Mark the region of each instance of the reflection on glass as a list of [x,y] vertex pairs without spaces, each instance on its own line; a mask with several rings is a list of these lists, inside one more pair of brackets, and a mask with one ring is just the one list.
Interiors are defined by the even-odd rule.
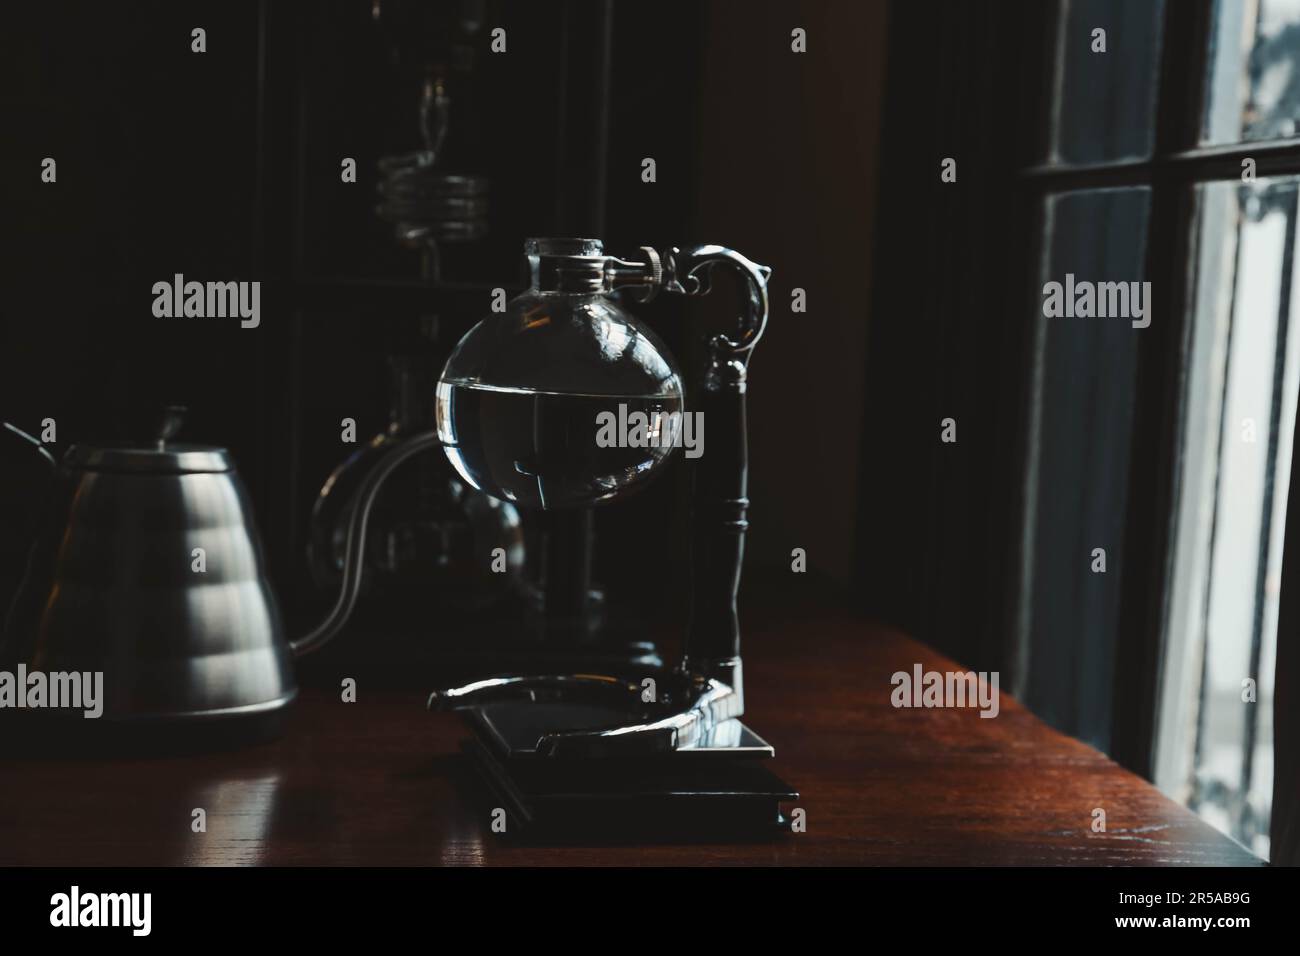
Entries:
[[1300,115],[1300,0],[1216,0],[1210,37],[1209,68],[1201,141],[1206,144],[1221,144],[1295,136]]
[[[1018,696],[1052,725],[1105,750],[1109,745],[1111,694],[1119,606],[1117,573],[1121,573],[1138,341],[1146,332],[1124,316],[1045,315],[1041,298],[1034,307],[1034,345],[1020,583]],[[1043,212],[1046,250],[1038,292],[1050,281],[1073,287],[1139,282],[1143,279],[1146,228],[1150,199],[1149,189],[1136,187],[1068,192],[1047,197]],[[1088,573],[1096,548],[1105,550],[1108,573]]]
[[1297,305],[1294,276],[1297,179],[1243,183],[1206,183],[1197,190],[1197,281],[1184,407],[1183,462],[1176,530],[1173,580],[1158,731],[1156,779],[1161,788],[1261,855],[1267,855],[1272,781],[1272,693],[1283,529],[1300,367],[1300,337],[1291,319]]
[[1136,2],[1132,0],[1061,0],[1052,77],[1054,89],[1048,161],[1055,163],[1086,164],[1149,157],[1153,146],[1155,103],[1164,1]]

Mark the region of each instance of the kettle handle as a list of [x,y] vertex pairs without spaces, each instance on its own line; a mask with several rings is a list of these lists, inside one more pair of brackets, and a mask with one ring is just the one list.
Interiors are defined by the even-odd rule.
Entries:
[[430,430],[413,434],[394,445],[369,471],[357,490],[355,501],[347,527],[342,576],[338,595],[333,606],[322,621],[312,630],[288,643],[295,657],[300,657],[320,649],[338,634],[347,623],[359,595],[362,582],[366,536],[372,507],[383,484],[397,467],[415,455],[442,445],[435,430]]
[[[0,421],[0,428],[14,435],[19,439],[34,448],[50,468],[52,473],[57,468],[58,462],[41,441],[26,432],[7,422]],[[8,623],[10,606],[15,594],[11,589],[9,581],[0,579],[0,638],[8,631]],[[3,557],[8,561],[8,554]]]
[[0,427],[14,434],[34,447],[52,468],[57,467],[57,461],[40,440],[7,422],[0,421]]

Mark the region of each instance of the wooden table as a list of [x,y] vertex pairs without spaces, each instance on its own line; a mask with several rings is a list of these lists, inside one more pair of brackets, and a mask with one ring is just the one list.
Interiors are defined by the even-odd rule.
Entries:
[[[1006,865],[1010,864],[1249,865],[1260,862],[1245,850],[1088,746],[1054,732],[1003,693],[999,717],[983,720],[974,709],[895,709],[889,676],[919,663],[927,670],[958,670],[955,664],[896,631],[869,623],[842,606],[821,602],[741,612],[746,631],[747,721],[778,750],[773,767],[801,791],[808,831],[755,845],[520,847],[493,835],[457,744],[465,731],[455,715],[427,715],[420,692],[371,690],[361,682],[356,703],[342,703],[336,691],[305,690],[280,741],[232,752],[180,757],[124,760],[4,760],[0,765],[0,865],[349,864],[583,864]],[[191,832],[192,809],[206,809],[207,833]],[[1106,810],[1106,832],[1092,832],[1093,810]]]

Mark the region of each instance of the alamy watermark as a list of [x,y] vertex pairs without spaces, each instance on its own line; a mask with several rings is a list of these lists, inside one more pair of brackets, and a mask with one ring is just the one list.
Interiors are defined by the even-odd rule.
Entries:
[[629,410],[625,403],[620,403],[617,412],[610,410],[601,411],[596,416],[597,433],[595,442],[599,448],[625,447],[638,448],[663,448],[682,447],[687,458],[699,458],[703,453],[704,430],[703,413]]
[[1133,328],[1147,328],[1151,323],[1151,282],[1096,282],[1076,279],[1074,273],[1066,273],[1065,282],[1049,281],[1043,285],[1043,313],[1044,317],[1117,318],[1129,318]]
[[51,896],[50,926],[58,928],[98,927],[125,927],[131,929],[133,935],[138,937],[150,935],[152,894],[147,892],[117,893],[103,893],[83,892],[74,884],[68,893],[56,893]]
[[981,718],[995,718],[1000,711],[999,672],[951,672],[923,671],[922,664],[916,663],[911,673],[900,671],[893,674],[890,681],[894,686],[891,696],[891,704],[897,708],[954,708],[979,707]]
[[240,317],[242,328],[257,328],[260,324],[260,281],[245,281],[211,282],[185,281],[183,274],[177,273],[171,282],[160,281],[153,284],[152,291],[154,296],[153,315],[160,318],[183,317],[213,318]]
[[97,719],[103,714],[103,672],[56,672],[28,671],[26,665],[19,663],[16,673],[0,670],[0,709],[66,709],[83,711],[83,719]]

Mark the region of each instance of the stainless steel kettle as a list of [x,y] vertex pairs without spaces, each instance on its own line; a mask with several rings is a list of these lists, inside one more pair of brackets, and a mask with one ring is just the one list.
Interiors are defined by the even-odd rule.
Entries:
[[[360,505],[349,529],[348,565],[339,599],[325,622],[296,641],[285,639],[278,605],[266,575],[262,550],[246,491],[228,452],[220,447],[172,443],[183,409],[171,409],[163,418],[154,443],[71,446],[58,463],[38,441],[6,423],[2,427],[33,444],[54,469],[52,496],[29,554],[26,571],[0,633],[0,670],[52,673],[102,673],[103,717],[112,721],[215,721],[277,712],[297,695],[291,657],[319,648],[339,630],[349,614],[359,586],[358,554],[376,487],[400,461],[387,461],[359,496]],[[418,444],[397,460],[428,446]]]

